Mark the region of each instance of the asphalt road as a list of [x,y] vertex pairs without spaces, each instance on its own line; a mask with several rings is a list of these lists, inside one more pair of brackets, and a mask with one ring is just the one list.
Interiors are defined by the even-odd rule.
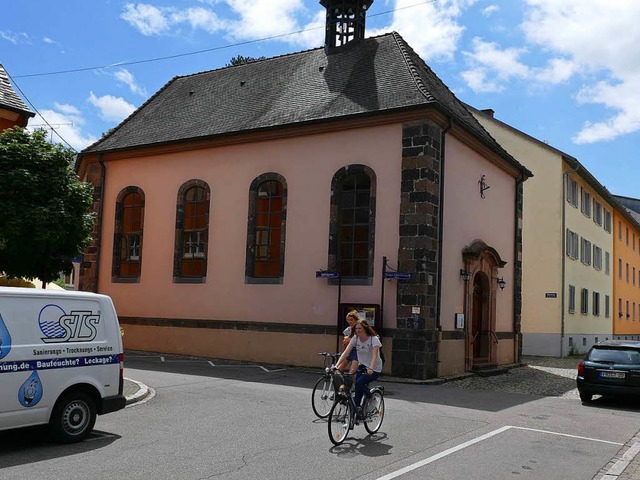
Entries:
[[640,410],[633,405],[595,402],[593,406],[584,406],[575,399],[452,387],[386,383],[386,416],[379,433],[369,437],[362,426],[356,427],[342,446],[334,447],[329,440],[326,421],[315,418],[310,406],[311,388],[320,372],[251,365],[237,365],[194,359],[127,355],[125,375],[153,387],[157,394],[148,401],[98,419],[95,432],[87,442],[68,446],[51,444],[37,439],[37,430],[0,432],[0,479],[180,479],[365,479],[419,478],[476,479],[538,478],[591,479],[639,429]]

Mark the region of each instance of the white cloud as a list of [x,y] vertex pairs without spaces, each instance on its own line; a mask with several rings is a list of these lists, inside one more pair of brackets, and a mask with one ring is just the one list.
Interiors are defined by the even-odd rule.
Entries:
[[169,17],[172,24],[187,23],[194,29],[201,29],[211,34],[216,33],[224,27],[224,24],[213,11],[200,7],[190,8],[185,10],[172,12]]
[[118,123],[125,119],[127,117],[135,110],[135,106],[126,102],[123,98],[106,95],[98,97],[91,91],[88,100],[94,106],[99,110],[99,115],[103,120]]
[[97,140],[93,135],[83,133],[82,128],[85,122],[84,118],[78,109],[74,105],[56,103],[53,109],[49,109],[41,110],[39,114],[30,119],[28,129],[32,131],[38,129],[44,129],[53,141],[63,143],[68,142],[72,147],[78,151],[83,149]]
[[261,38],[289,33],[300,29],[295,14],[305,9],[302,0],[279,0],[275,9],[272,0],[254,0],[250,2],[246,0],[225,0],[232,10],[240,16],[240,20],[229,25],[229,31],[234,38]]
[[487,7],[482,10],[482,15],[486,17],[490,17],[493,13],[497,12],[500,10],[498,6],[496,5],[492,5]]
[[146,97],[147,96],[147,92],[145,88],[138,85],[135,81],[133,74],[126,69],[122,69],[114,73],[115,78],[119,82],[127,85],[133,93]]
[[395,0],[393,17],[391,24],[385,27],[369,31],[369,35],[377,35],[391,31],[397,31],[425,61],[436,60],[447,60],[452,59],[465,28],[457,21],[464,11],[478,0],[441,0],[420,5],[414,0]]
[[137,29],[144,35],[149,36],[164,33],[168,30],[170,26],[164,12],[160,9],[152,5],[139,3],[138,5],[128,4],[125,7],[125,12],[121,14],[121,18]]
[[527,0],[528,9],[522,26],[528,41],[546,51],[552,52],[566,58],[571,67],[562,73],[562,65],[556,64],[556,72],[566,79],[572,74],[583,73],[588,84],[579,91],[576,98],[580,103],[596,104],[618,112],[609,118],[585,124],[582,130],[575,135],[574,141],[578,143],[589,143],[612,139],[625,134],[640,130],[637,105],[640,105],[640,55],[635,54],[640,43],[640,31],[637,27],[637,22],[640,17],[640,3],[636,0],[590,0],[587,6],[582,0]]
[[22,44],[31,44],[30,38],[27,33],[22,32],[18,33],[7,30],[0,30],[0,38],[6,40],[15,45]]

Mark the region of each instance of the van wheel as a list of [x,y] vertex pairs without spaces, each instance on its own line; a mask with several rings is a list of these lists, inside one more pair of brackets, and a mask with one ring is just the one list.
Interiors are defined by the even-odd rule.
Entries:
[[73,443],[81,441],[86,438],[93,429],[96,419],[96,409],[94,401],[90,396],[83,392],[75,391],[67,394],[57,401],[51,416],[50,423],[50,432],[53,439],[58,442],[63,443]]

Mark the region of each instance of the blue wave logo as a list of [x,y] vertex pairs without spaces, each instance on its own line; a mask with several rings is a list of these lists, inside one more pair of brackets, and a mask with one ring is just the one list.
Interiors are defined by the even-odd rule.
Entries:
[[12,344],[11,337],[7,328],[4,322],[1,313],[0,315],[0,359],[4,358],[8,354],[11,349]]
[[66,332],[60,323],[60,317],[66,315],[66,313],[60,306],[49,304],[42,308],[39,314],[38,321],[40,329],[47,339],[61,339],[66,336]]
[[21,405],[25,407],[31,407],[37,405],[41,399],[43,394],[43,389],[41,381],[35,369],[27,380],[21,386],[18,393],[18,399]]

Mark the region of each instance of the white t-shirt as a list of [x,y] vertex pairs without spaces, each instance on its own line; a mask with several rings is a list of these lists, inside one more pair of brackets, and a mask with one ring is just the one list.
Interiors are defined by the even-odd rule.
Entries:
[[372,354],[372,349],[376,346],[380,349],[382,346],[380,339],[376,336],[370,337],[363,342],[361,342],[358,336],[354,335],[351,339],[350,342],[356,349],[359,364],[371,369],[376,372],[381,372],[383,366],[383,362],[380,358],[379,349],[377,361],[375,366],[371,366]]

